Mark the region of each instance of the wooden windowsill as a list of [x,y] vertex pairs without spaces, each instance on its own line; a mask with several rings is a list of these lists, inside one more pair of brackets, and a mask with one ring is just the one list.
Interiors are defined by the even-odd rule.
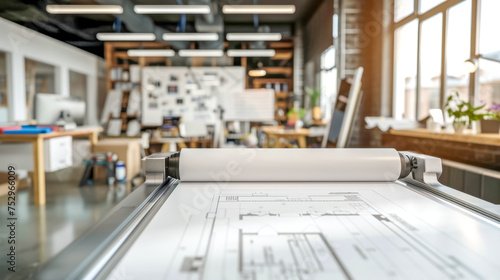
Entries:
[[407,130],[389,130],[389,134],[393,135],[402,136],[412,137],[417,138],[424,138],[436,140],[452,141],[457,142],[496,146],[500,146],[500,134],[496,133],[485,133],[475,134],[468,130],[465,131],[464,134],[458,134],[444,131],[440,132],[433,132],[428,130],[424,128],[417,128],[419,129]]

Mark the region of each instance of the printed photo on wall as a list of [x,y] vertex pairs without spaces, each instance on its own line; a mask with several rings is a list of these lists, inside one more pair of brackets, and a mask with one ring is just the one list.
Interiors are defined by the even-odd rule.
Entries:
[[168,94],[178,94],[178,86],[176,85],[171,85],[169,86],[168,86],[167,90]]
[[170,75],[170,80],[171,82],[175,82],[178,81],[178,76],[176,75]]
[[155,100],[159,97],[155,94],[150,92],[148,95],[149,99],[151,99]]
[[178,105],[183,104],[183,101],[185,101],[181,98],[177,99],[176,101]]
[[156,102],[149,102],[148,105],[149,109],[154,109],[158,108],[158,103]]

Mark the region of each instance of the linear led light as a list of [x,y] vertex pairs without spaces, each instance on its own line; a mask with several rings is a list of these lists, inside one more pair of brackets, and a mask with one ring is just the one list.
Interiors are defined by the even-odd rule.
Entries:
[[228,50],[226,54],[230,57],[271,57],[275,56],[275,50],[269,49],[250,50],[249,48],[248,50],[242,49],[236,49],[238,50],[232,49],[234,50]]
[[216,33],[164,33],[162,37],[164,41],[215,41],[219,40],[219,35]]
[[123,14],[123,8],[118,5],[46,5],[46,11],[51,14]]
[[97,33],[96,38],[101,41],[153,41],[157,38],[156,37],[153,33]]
[[208,14],[211,12],[209,5],[134,5],[134,11],[138,14]]
[[266,75],[267,74],[265,70],[263,69],[253,69],[248,72],[248,75],[252,77],[262,77]]
[[222,10],[224,14],[294,14],[296,9],[294,5],[224,5]]
[[127,51],[127,55],[131,57],[171,57],[175,55],[175,51],[174,50],[160,49],[131,49]]
[[229,41],[279,41],[283,38],[282,37],[281,33],[227,33],[225,38]]
[[183,50],[179,50],[178,54],[182,57],[219,57],[223,56],[223,51],[221,50],[197,50],[185,49]]

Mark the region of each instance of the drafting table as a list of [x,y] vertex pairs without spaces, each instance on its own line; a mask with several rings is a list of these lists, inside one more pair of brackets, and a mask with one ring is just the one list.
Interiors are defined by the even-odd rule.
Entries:
[[441,170],[441,159],[390,149],[184,149],[179,153],[158,153],[145,159],[147,182],[117,206],[101,223],[46,264],[36,277],[40,279],[337,279],[497,279],[500,274],[500,212],[499,207],[437,183]]

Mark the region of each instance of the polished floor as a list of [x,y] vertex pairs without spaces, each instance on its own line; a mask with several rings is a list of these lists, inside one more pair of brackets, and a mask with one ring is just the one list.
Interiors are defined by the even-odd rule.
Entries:
[[6,265],[7,239],[7,196],[0,196],[0,207],[2,224],[0,228],[1,264],[0,279],[21,279],[30,278],[40,266],[93,226],[111,209],[131,192],[130,184],[122,184],[109,187],[105,185],[78,187],[76,183],[47,182],[47,202],[45,206],[34,206],[33,201],[33,196],[31,188],[18,191],[16,209],[17,215],[16,242],[17,260],[15,273],[9,272]]

